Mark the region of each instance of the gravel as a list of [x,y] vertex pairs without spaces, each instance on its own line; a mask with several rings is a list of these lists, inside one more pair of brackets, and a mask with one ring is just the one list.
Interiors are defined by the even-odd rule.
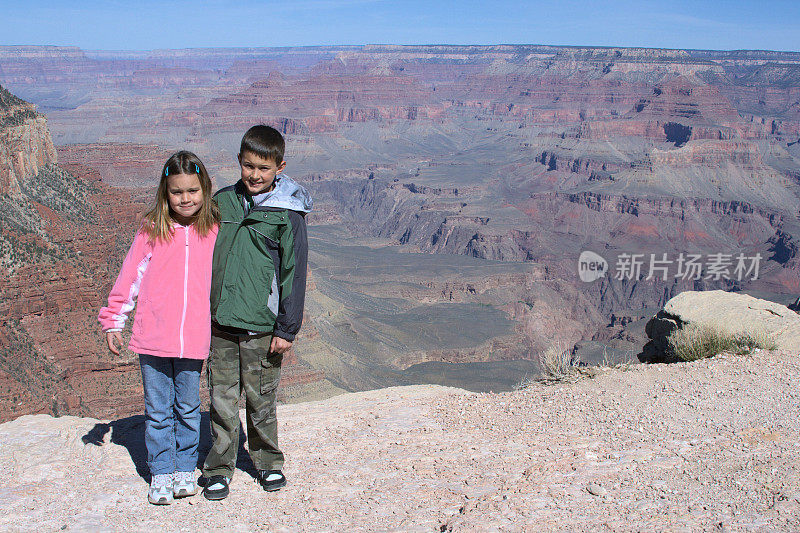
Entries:
[[[800,531],[800,480],[798,473],[800,418],[800,376],[797,353],[760,351],[750,356],[727,356],[690,363],[609,369],[575,383],[531,386],[511,393],[485,394],[434,386],[399,387],[340,396],[319,402],[281,406],[278,410],[289,485],[277,493],[264,493],[253,480],[251,463],[243,460],[233,480],[229,499],[211,503],[199,495],[160,507],[147,504],[145,479],[136,470],[144,468],[140,416],[107,423],[85,418],[33,415],[0,425],[0,466],[7,475],[0,496],[0,529],[7,531],[194,531],[208,528],[235,531],[557,531],[654,531]],[[201,448],[209,447],[206,433]]]

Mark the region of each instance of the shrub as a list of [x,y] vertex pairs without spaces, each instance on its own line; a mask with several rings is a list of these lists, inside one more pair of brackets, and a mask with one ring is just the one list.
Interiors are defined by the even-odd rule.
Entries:
[[549,382],[571,381],[577,378],[580,372],[578,359],[569,348],[560,343],[557,343],[543,352],[539,353],[538,359],[542,374],[540,381]]
[[6,89],[0,85],[0,110],[6,110],[18,106],[24,106],[27,102],[14,95]]
[[[559,343],[538,354],[540,374],[536,376],[524,375],[512,389],[516,390],[523,390],[536,383],[551,384],[563,382],[573,383],[584,377],[593,378],[610,370],[628,371],[632,368],[631,362],[623,357],[621,361],[615,361],[604,348],[603,358],[598,365],[588,366],[580,362],[578,357],[569,349]],[[629,353],[629,358],[633,356]]]
[[724,352],[740,355],[749,354],[756,348],[772,350],[777,347],[775,341],[766,333],[761,331],[730,333],[717,326],[691,324],[672,332],[668,338],[668,342],[670,349],[679,360],[686,361],[693,361],[704,358],[712,357]]

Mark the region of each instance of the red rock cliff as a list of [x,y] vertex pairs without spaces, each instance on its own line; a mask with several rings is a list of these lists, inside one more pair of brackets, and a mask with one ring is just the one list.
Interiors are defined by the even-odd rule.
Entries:
[[0,87],[0,193],[19,192],[19,183],[38,174],[39,169],[50,163],[56,163],[56,153],[47,126],[45,118],[37,113],[34,105],[27,103]]

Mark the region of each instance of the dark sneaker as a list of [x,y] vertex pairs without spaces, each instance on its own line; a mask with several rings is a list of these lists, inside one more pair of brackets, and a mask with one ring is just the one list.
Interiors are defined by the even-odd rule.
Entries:
[[229,480],[227,477],[220,475],[215,475],[207,479],[203,492],[204,497],[209,500],[221,500],[225,498],[229,495]]
[[258,470],[258,480],[260,484],[265,491],[276,491],[286,486],[287,481],[281,470]]

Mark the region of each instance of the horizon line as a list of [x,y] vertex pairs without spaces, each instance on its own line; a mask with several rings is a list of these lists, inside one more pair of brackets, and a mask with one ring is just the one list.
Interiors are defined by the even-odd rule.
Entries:
[[271,46],[216,46],[173,48],[132,49],[112,48],[83,48],[77,45],[27,44],[0,44],[0,49],[28,49],[77,50],[85,52],[136,53],[197,51],[214,50],[304,50],[339,48],[350,48],[354,49],[369,47],[400,48],[429,47],[464,48],[528,47],[533,48],[588,49],[597,49],[612,50],[616,49],[631,50],[648,50],[702,52],[754,52],[788,54],[800,54],[800,50],[783,50],[751,48],[724,49],[702,48],[685,48],[646,46],[553,44],[529,43],[460,44],[446,43],[428,43],[406,44],[378,43],[366,43],[362,44],[326,44]]

